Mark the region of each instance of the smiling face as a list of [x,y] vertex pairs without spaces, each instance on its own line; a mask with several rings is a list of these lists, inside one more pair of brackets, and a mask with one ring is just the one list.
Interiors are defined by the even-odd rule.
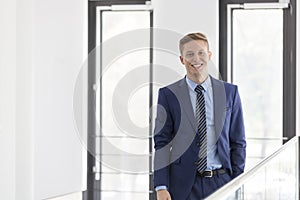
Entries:
[[208,62],[211,58],[211,54],[212,54],[208,49],[208,45],[206,41],[202,40],[191,40],[183,45],[182,51],[181,53],[180,60],[183,65],[185,65],[187,73],[188,78],[199,84],[206,80],[208,76],[208,70],[207,68]]

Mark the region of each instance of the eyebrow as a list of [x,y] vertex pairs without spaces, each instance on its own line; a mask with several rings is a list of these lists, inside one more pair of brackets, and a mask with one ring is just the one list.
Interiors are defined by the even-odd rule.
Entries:
[[192,51],[192,53],[197,52],[206,52],[206,50],[205,49],[201,49],[196,51],[189,50],[185,52],[187,53],[191,53]]

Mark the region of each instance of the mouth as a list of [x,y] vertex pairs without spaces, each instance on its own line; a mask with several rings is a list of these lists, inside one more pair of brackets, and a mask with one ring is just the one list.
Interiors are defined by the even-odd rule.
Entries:
[[199,63],[195,64],[191,64],[191,66],[195,68],[199,68],[203,66],[205,64],[203,63]]

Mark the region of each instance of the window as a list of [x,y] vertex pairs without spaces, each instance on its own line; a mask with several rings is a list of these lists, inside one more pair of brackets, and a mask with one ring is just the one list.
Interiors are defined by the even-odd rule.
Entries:
[[89,1],[89,52],[94,54],[93,58],[89,59],[88,79],[89,83],[89,88],[88,139],[88,183],[86,195],[90,199],[122,199],[126,200],[153,199],[150,189],[152,184],[151,176],[152,164],[152,139],[151,134],[152,126],[149,122],[150,109],[152,105],[152,64],[152,28],[152,10],[145,1]]
[[295,58],[289,59],[295,55],[295,30],[295,20],[294,5],[295,1],[288,3],[280,3],[276,1],[256,0],[242,1],[226,0],[220,2],[220,45],[220,61],[221,65],[220,72],[223,79],[238,85],[243,104],[247,141],[248,145],[247,150],[248,161],[247,162],[248,167],[255,165],[260,160],[271,153],[285,141],[292,138],[295,134],[295,70]]

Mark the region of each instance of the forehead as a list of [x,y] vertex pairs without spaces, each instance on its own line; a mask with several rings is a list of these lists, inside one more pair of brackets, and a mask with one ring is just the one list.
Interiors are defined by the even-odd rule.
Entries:
[[208,49],[207,42],[202,40],[193,40],[191,41],[190,41],[184,44],[183,46],[183,50],[184,52],[189,51],[207,50]]

